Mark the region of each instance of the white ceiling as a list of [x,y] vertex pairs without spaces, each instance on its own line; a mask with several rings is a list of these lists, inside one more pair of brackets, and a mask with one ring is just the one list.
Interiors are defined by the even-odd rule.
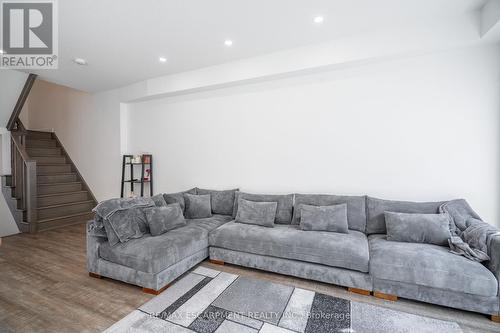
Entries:
[[[487,0],[230,0],[59,0],[59,70],[35,71],[44,79],[85,91],[94,92],[123,86],[150,78],[176,73],[309,44],[319,43],[362,32],[407,24],[424,24],[458,16],[481,8]],[[75,56],[88,60],[88,66],[78,66],[71,61]],[[313,18],[318,15],[324,16],[325,20],[321,25],[313,24]],[[224,39],[231,39],[235,43],[229,48],[224,46]],[[158,62],[158,56],[167,56],[168,62],[164,64]]]

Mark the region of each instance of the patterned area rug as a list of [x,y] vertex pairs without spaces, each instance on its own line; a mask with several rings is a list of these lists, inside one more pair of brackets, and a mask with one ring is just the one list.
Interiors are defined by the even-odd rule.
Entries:
[[249,278],[218,271],[203,267],[199,267],[179,280],[165,291],[106,330],[107,333],[137,332],[222,333],[276,333],[371,332],[414,332],[447,333],[463,332],[457,323],[433,319],[391,310],[376,306],[334,297],[299,288],[273,283],[268,281]]

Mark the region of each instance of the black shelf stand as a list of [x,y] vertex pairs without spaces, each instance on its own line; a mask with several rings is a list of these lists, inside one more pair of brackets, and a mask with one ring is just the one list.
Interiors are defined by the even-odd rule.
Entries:
[[[144,196],[144,190],[145,184],[149,185],[150,196],[153,196],[153,156],[150,154],[145,154],[141,156],[141,162],[132,162],[134,155],[123,155],[122,164],[121,196],[123,199],[125,192],[125,184],[128,183],[130,184],[130,190],[133,194],[134,190],[134,184],[140,184],[140,197]],[[141,166],[140,179],[134,179],[134,166],[137,165]],[[125,179],[126,168],[128,165],[130,168],[130,179]],[[145,173],[148,166],[150,171],[149,175],[149,179],[145,179]]]

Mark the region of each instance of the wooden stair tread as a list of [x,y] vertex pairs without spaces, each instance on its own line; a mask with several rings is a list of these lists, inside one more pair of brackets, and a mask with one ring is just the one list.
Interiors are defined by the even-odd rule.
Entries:
[[[57,176],[62,175],[60,176],[65,175],[76,175],[76,173],[74,172],[58,172],[56,173],[52,173],[49,175],[45,175],[41,174],[44,176]],[[39,173],[37,176],[41,176]]]
[[[49,154],[30,154],[28,150],[28,156],[32,158],[33,159],[44,157],[51,158],[61,158],[66,156],[62,154],[57,155]],[[28,149],[29,151],[29,148]]]
[[82,191],[74,191],[66,192],[62,192],[47,194],[38,195],[37,197],[40,198],[50,197],[57,196],[67,195],[74,194],[82,193],[86,193],[89,191],[84,190],[80,190]]
[[[41,166],[39,165],[48,166],[53,166],[68,165],[72,165],[68,163],[48,163],[40,162],[36,162],[36,165]],[[65,157],[63,156],[61,155],[61,157]],[[39,157],[41,156],[36,156]]]
[[29,129],[27,130],[28,134],[31,133],[41,133],[45,134],[49,133],[52,134],[53,132],[42,130],[31,130]]
[[26,139],[30,141],[55,141],[55,139],[51,138],[41,138],[31,137],[28,135]]
[[[76,179],[78,179],[78,174],[75,172],[54,172],[56,173],[44,174],[37,174],[37,178],[41,177],[50,178],[48,179],[55,177],[73,177]],[[78,180],[73,180],[76,181]]]
[[57,141],[52,139],[33,139],[27,138],[25,144],[27,149],[34,149],[43,148],[41,149],[48,148],[61,148],[57,146]]
[[53,221],[60,220],[68,218],[70,218],[87,215],[92,213],[90,210],[89,212],[85,212],[73,214],[61,216],[39,220],[38,219],[37,223],[45,223]]
[[57,175],[57,173],[48,172],[44,172],[42,173],[38,173],[37,176],[50,176]]
[[38,210],[43,209],[47,209],[63,207],[68,206],[79,204],[88,203],[93,203],[93,200],[85,200],[81,201],[77,201],[73,202],[65,203],[54,205],[47,206],[37,207]]
[[55,186],[59,185],[74,184],[79,184],[82,182],[80,181],[75,181],[73,182],[69,182],[53,183],[38,183],[37,186]]

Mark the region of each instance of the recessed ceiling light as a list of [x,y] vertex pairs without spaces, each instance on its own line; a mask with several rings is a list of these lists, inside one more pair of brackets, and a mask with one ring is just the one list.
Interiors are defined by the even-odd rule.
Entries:
[[167,58],[165,57],[159,57],[159,62],[163,63],[167,62]]
[[86,60],[82,58],[75,58],[74,57],[73,62],[79,65],[86,65],[88,64]]
[[314,23],[319,23],[317,24],[322,23],[323,23],[324,19],[324,17],[322,16],[316,16],[314,19]]
[[5,54],[5,51],[1,49],[0,50],[0,54]]
[[233,41],[228,39],[229,40],[225,40],[224,42],[225,46],[228,46],[229,47],[233,45]]

